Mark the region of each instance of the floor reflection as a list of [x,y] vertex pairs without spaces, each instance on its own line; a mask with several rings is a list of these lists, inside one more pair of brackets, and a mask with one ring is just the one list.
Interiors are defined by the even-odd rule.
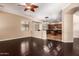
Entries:
[[[49,40],[47,41],[47,45],[46,48],[47,48],[46,52],[48,52],[47,55],[53,55],[53,56],[62,55],[62,52],[61,52],[62,51],[62,44],[60,42],[52,41]],[[60,54],[61,53],[61,54]]]
[[49,53],[50,51],[49,47],[45,45],[44,44],[43,50],[44,48],[44,52]]
[[6,41],[0,42],[0,52],[1,54],[0,55],[3,55],[4,56],[6,52],[6,55],[13,56],[22,56],[20,55],[25,56],[47,56],[45,55],[50,56],[62,55],[63,54],[62,47],[62,46],[61,42],[52,41],[48,40],[47,40],[45,45],[44,42],[42,39],[31,38],[33,39],[26,38],[28,39],[24,38],[22,39],[18,39]]
[[21,44],[21,55],[26,56],[24,55],[28,55],[29,51],[29,42],[27,41],[23,41]]

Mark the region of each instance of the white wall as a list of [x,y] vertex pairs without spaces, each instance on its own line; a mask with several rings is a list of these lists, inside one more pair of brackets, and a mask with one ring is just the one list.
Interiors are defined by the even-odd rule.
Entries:
[[73,17],[73,37],[75,38],[79,38],[79,15],[74,14]]
[[[25,20],[29,22],[31,21],[27,18],[26,18],[12,14],[1,12],[0,13],[0,40],[5,40],[9,39],[14,38],[26,37],[30,37],[31,36],[31,32],[29,31],[21,31],[21,21],[24,20]],[[30,26],[29,25],[29,27],[30,27]]]
[[79,4],[78,3],[76,4],[73,3],[71,4],[64,9],[62,11],[62,18],[63,22],[62,29],[62,41],[65,42],[73,42],[74,41],[73,38],[74,40],[73,35],[73,14],[77,11],[77,7],[79,7]]

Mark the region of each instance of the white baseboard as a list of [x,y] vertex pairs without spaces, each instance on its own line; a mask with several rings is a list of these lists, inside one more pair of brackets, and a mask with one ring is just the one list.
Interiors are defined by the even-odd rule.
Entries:
[[13,40],[23,38],[25,38],[25,36],[23,37],[17,37],[13,38],[1,39],[0,40],[1,41]]

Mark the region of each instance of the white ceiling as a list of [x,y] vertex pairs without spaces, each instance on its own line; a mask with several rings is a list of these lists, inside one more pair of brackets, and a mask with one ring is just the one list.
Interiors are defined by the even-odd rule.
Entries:
[[40,7],[34,12],[30,11],[24,11],[24,8],[22,6],[18,6],[19,3],[0,3],[0,5],[4,6],[0,8],[0,10],[5,11],[19,15],[23,16],[27,17],[25,16],[33,17],[39,19],[44,19],[44,17],[48,16],[50,18],[55,19],[59,16],[58,15],[63,8],[69,5],[70,4],[64,3],[38,3],[36,4]]

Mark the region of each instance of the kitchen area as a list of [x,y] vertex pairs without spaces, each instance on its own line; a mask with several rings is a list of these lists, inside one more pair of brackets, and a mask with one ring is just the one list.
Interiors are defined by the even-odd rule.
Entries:
[[62,23],[60,22],[58,23],[54,23],[48,24],[47,37],[48,41],[49,40],[61,41],[62,39]]

